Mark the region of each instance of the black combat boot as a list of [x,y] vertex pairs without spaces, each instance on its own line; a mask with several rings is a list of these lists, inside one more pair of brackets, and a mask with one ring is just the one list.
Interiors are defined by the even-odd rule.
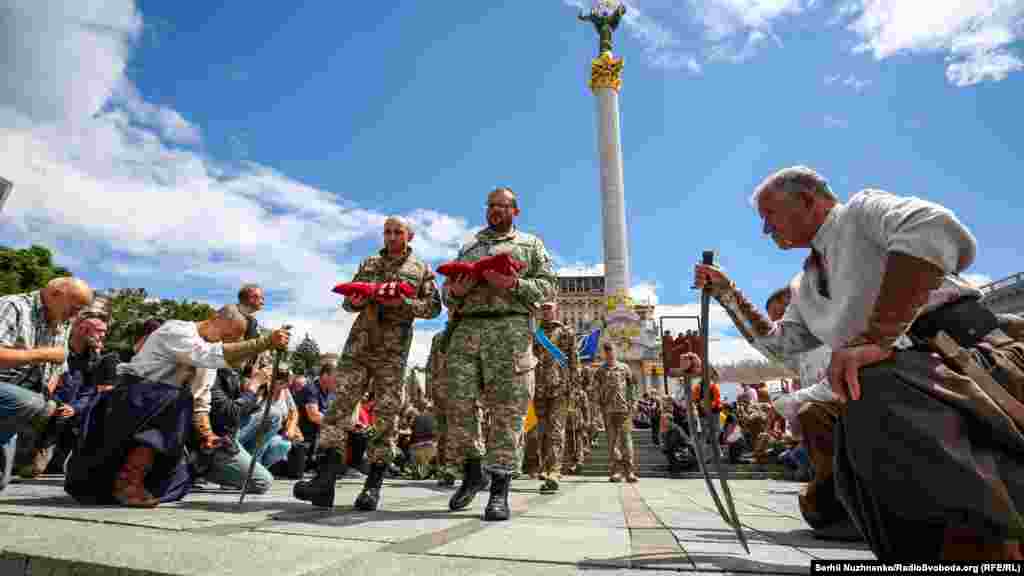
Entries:
[[383,463],[376,463],[371,465],[363,489],[354,502],[354,508],[365,511],[373,511],[377,509],[379,503],[381,487],[387,468],[387,464]]
[[489,521],[499,521],[508,520],[510,516],[510,512],[508,502],[508,496],[511,478],[511,474],[491,471],[491,478],[490,497],[484,513],[484,520]]
[[467,459],[464,464],[462,481],[455,494],[451,497],[449,504],[450,510],[454,511],[461,510],[469,506],[475,498],[477,493],[484,487],[484,480],[481,459]]
[[343,455],[338,449],[328,449],[323,455],[318,466],[316,476],[311,480],[298,482],[294,485],[293,492],[294,497],[300,500],[309,501],[315,506],[328,508],[333,507],[335,495],[335,483],[344,466]]

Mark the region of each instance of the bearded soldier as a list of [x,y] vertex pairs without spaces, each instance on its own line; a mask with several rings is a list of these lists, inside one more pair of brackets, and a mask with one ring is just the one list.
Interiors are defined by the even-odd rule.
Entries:
[[[450,510],[460,510],[469,506],[484,485],[483,457],[491,476],[490,497],[484,513],[484,520],[505,520],[509,518],[508,493],[511,476],[520,466],[520,440],[534,382],[535,357],[532,349],[531,314],[539,304],[554,298],[557,280],[552,268],[551,260],[540,238],[515,229],[513,222],[520,212],[515,194],[505,186],[490,192],[487,199],[487,228],[478,233],[469,245],[460,250],[458,261],[475,262],[485,257],[505,254],[526,265],[517,275],[491,270],[484,271],[481,280],[469,275],[449,279],[443,289],[446,304],[459,310],[460,318],[451,335],[448,360],[449,390],[449,448],[464,459],[463,481],[449,503]],[[481,398],[491,421],[485,444],[480,434],[478,403]]]
[[541,493],[553,493],[558,491],[565,440],[565,425],[574,382],[578,372],[578,356],[575,344],[575,331],[557,320],[557,304],[554,300],[542,303],[542,330],[549,343],[555,345],[565,357],[565,366],[561,365],[551,351],[547,350],[539,341],[534,343],[534,353],[539,359],[536,375],[534,402],[540,434],[538,445],[539,474],[543,482],[540,488]]
[[[393,458],[403,397],[403,374],[413,336],[413,323],[416,318],[431,319],[440,315],[441,304],[433,273],[427,264],[412,255],[409,243],[415,235],[408,223],[399,217],[388,217],[384,226],[385,249],[361,262],[353,282],[386,283],[380,292],[369,298],[357,294],[346,297],[343,306],[346,311],[358,313],[338,362],[337,397],[324,417],[320,435],[320,447],[325,450],[314,479],[296,483],[293,496],[319,507],[333,507],[337,476],[344,466],[346,432],[351,428],[352,413],[373,380],[375,401],[375,437],[366,454],[371,465],[363,489],[355,501],[355,508],[368,511],[377,510],[383,479],[387,468]],[[415,297],[403,297],[397,287],[398,283],[406,283],[414,287]]]

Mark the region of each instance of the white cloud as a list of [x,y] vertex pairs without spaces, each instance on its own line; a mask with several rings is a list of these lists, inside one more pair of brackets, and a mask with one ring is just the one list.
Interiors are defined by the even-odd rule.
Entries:
[[578,262],[572,265],[563,267],[556,270],[556,275],[561,276],[603,276],[605,268],[604,263],[593,264],[589,264]]
[[631,287],[629,294],[635,303],[639,303],[656,304],[658,300],[657,293],[658,284],[653,282],[644,282]]
[[832,85],[839,84],[851,88],[858,93],[861,92],[873,83],[869,80],[862,80],[851,74],[844,79],[841,74],[836,74],[834,75],[829,75],[824,78],[825,85]]
[[994,278],[989,275],[981,273],[969,273],[961,275],[963,278],[979,287],[984,286],[993,282]]
[[747,34],[752,31],[761,31],[770,30],[772,21],[786,14],[798,14],[804,10],[808,3],[795,0],[688,0],[704,24],[708,37],[713,40],[718,40],[739,34]]
[[627,6],[627,12],[623,19],[625,26],[633,38],[638,39],[642,43],[650,63],[655,67],[670,70],[676,70],[685,69],[694,74],[699,74],[702,70],[701,65],[693,54],[682,49],[678,34],[669,27],[660,23],[645,12],[638,2],[629,2]]
[[[269,293],[268,309],[260,315],[263,325],[294,324],[297,339],[307,332],[327,351],[339,351],[354,318],[338,309],[340,298],[329,291],[337,283],[351,278],[359,256],[338,257],[357,239],[378,237],[386,214],[356,205],[337,194],[309,186],[256,162],[227,166],[205,156],[194,146],[201,143],[200,129],[171,108],[145,101],[123,74],[131,45],[142,26],[142,17],[130,0],[92,1],[68,2],[19,2],[0,19],[0,34],[8,48],[0,52],[6,83],[0,94],[0,171],[16,185],[0,219],[0,228],[9,242],[63,246],[57,261],[73,261],[78,271],[94,269],[113,275],[115,285],[98,288],[147,287],[157,296],[152,284],[180,282],[193,296],[209,294],[231,300],[241,282],[259,282]],[[428,261],[446,260],[473,231],[464,220],[430,210],[415,210],[407,215],[417,233],[413,249]],[[411,363],[424,363],[430,331],[416,330]]]
[[144,101],[138,94],[134,86],[127,82],[122,82],[112,102],[126,111],[131,121],[136,124],[153,130],[160,134],[166,142],[174,144],[191,145],[199,144],[201,137],[199,129],[182,117],[180,113],[167,107],[155,105]]
[[[661,18],[653,18],[647,14],[646,5],[651,2],[632,0],[625,3],[627,11],[621,22],[631,37],[640,42],[650,64],[654,67],[669,70],[685,70],[698,75],[703,70],[695,54],[682,48],[679,34],[673,29],[670,23],[663,23]],[[562,0],[564,5],[570,6],[586,13],[590,10],[591,4],[579,0]]]
[[740,337],[718,336],[713,335],[709,345],[709,356],[713,365],[724,366],[747,360],[766,361],[765,357],[744,339]]
[[902,53],[943,53],[947,55],[946,77],[951,84],[962,87],[988,80],[997,81],[1004,79],[1011,73],[1024,69],[1024,61],[1009,48],[1024,36],[1024,4],[1018,0],[927,0],[915,1],[862,0],[844,6],[844,17],[854,16],[847,27],[862,39],[853,51],[871,53],[878,61]]
[[[998,81],[1024,68],[1024,61],[1012,46],[1024,37],[1024,2],[1015,0],[839,0],[825,17],[825,27],[844,26],[859,38],[853,52],[872,54],[878,61],[902,53],[938,53],[946,55],[946,77],[951,84],[963,87],[986,81]],[[628,0],[624,26],[631,36],[640,42],[652,66],[668,69],[685,69],[698,74],[706,62],[745,62],[770,42],[782,46],[782,39],[776,32],[779,23],[792,18],[821,18],[823,3],[813,0],[689,0],[685,2],[662,0]],[[868,86],[865,81],[847,78],[844,84],[859,92]],[[562,0],[564,4],[584,9],[588,7],[582,0]],[[826,83],[839,81],[838,75]],[[807,20],[812,27],[821,25]]]
[[7,2],[0,24],[0,34],[4,47],[0,52],[0,70],[4,71],[0,84],[0,108],[13,108],[37,122],[65,122],[87,118],[98,111],[114,92],[123,75],[131,43],[137,38],[142,29],[142,21],[132,0],[77,0],[73,2],[54,0],[34,0],[30,2]]

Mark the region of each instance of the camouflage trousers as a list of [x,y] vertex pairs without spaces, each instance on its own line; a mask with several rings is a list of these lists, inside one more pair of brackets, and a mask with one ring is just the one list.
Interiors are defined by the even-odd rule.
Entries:
[[436,449],[437,466],[443,471],[455,471],[455,459],[448,448],[448,392],[446,380],[440,380],[432,386],[431,394],[434,405]]
[[537,396],[534,400],[534,405],[538,421],[539,433],[538,452],[539,472],[549,478],[558,479],[561,472],[565,442],[565,429],[567,414],[567,399],[563,396],[542,398]]
[[566,419],[566,441],[563,470],[574,470],[579,468],[584,462],[589,449],[589,430],[584,421],[580,416],[579,412],[569,412]]
[[636,469],[635,453],[633,449],[632,434],[632,415],[627,412],[604,413],[604,421],[608,444],[609,474],[614,476],[618,470],[627,474]]
[[[448,372],[449,394],[448,418],[449,430],[448,449],[462,459],[484,459],[488,470],[503,473],[518,472],[522,458],[522,431],[533,387],[535,359],[532,350],[528,316],[509,316],[498,318],[464,318],[451,334],[448,353]],[[486,440],[481,431],[481,416],[478,406],[482,406],[489,414],[490,424]]]
[[767,429],[770,413],[772,409],[771,405],[766,403],[756,403],[740,402],[737,409],[738,422],[742,429],[751,435],[754,462],[763,463],[767,461],[767,452],[769,441]]
[[390,463],[395,454],[399,420],[404,390],[402,379],[403,365],[400,359],[366,355],[368,356],[343,356],[338,362],[336,398],[324,417],[319,436],[319,447],[325,449],[333,448],[344,452],[347,432],[351,430],[353,412],[372,382],[374,395],[374,427],[376,434],[367,449],[366,457],[369,463]]

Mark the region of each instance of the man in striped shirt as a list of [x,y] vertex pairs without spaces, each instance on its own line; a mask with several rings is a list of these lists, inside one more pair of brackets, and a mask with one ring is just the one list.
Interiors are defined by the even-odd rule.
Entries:
[[69,277],[52,279],[42,290],[0,297],[0,491],[6,486],[11,476],[18,429],[29,424],[37,430],[44,430],[56,409],[56,403],[48,399],[52,392],[60,375],[66,370],[67,344],[69,321],[93,301],[93,291],[83,280]]

